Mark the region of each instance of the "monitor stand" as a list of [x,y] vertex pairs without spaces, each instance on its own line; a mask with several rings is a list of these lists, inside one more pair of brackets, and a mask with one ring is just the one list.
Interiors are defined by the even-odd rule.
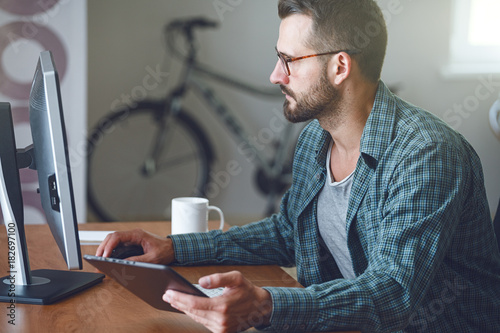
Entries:
[[102,281],[104,275],[99,273],[42,269],[31,271],[28,257],[24,227],[17,224],[10,213],[12,211],[5,197],[3,176],[0,183],[0,195],[2,211],[4,216],[4,220],[7,231],[7,250],[8,266],[6,271],[9,275],[0,278],[0,302],[37,304],[41,305],[50,304],[72,295],[90,287]]
[[31,284],[25,285],[16,284],[16,273],[11,273],[11,275],[0,278],[0,302],[13,303],[21,303],[43,305],[51,304],[88,288],[102,281],[104,274],[87,272],[67,271],[41,269],[32,271],[32,280]]

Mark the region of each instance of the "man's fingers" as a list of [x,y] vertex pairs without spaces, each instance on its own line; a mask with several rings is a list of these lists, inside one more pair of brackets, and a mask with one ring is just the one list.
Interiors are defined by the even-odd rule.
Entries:
[[227,273],[209,275],[203,278],[199,281],[202,286],[211,288],[226,287],[226,292],[220,297],[208,298],[195,296],[169,290],[163,295],[163,300],[169,303],[175,308],[185,313],[191,318],[214,332],[229,332],[238,331],[250,327],[256,318],[264,324],[268,324],[272,305],[269,293],[263,289],[255,287],[238,272],[231,272]]
[[169,303],[178,310],[183,312],[193,320],[203,325],[213,332],[217,331],[218,327],[224,320],[221,314],[225,312],[220,310],[225,306],[217,306],[218,303],[215,298],[208,298],[195,296],[171,290],[169,290],[163,295],[163,300]]
[[225,273],[218,273],[206,276],[199,279],[198,283],[204,288],[210,289],[224,287],[230,288],[239,286],[245,283],[245,279],[241,273],[237,271],[233,271]]
[[172,290],[167,290],[163,296],[163,300],[168,303],[169,303],[177,309],[184,312],[189,312],[195,314],[200,315],[200,312],[212,311],[212,306],[210,298],[195,296]]
[[99,246],[96,252],[96,256],[100,256],[109,257],[113,249],[121,243],[126,244],[124,243],[140,244],[141,240],[141,236],[142,234],[140,230],[133,230],[131,231],[115,232],[107,235],[103,242]]
[[114,233],[112,234],[108,234],[104,240],[99,246],[96,252],[96,256],[101,256],[108,257],[110,254],[113,248],[115,248],[120,242],[116,235],[114,236],[113,237]]

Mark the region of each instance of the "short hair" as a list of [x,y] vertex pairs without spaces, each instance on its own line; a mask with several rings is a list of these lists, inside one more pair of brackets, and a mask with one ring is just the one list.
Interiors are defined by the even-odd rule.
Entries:
[[369,80],[373,82],[379,82],[385,56],[387,44],[387,27],[381,9],[374,0],[279,0],[278,7],[279,18],[283,19],[294,14],[304,14],[311,17],[313,21],[313,30],[307,44],[319,53],[337,50],[355,50],[360,52],[353,56],[360,68],[361,73]]

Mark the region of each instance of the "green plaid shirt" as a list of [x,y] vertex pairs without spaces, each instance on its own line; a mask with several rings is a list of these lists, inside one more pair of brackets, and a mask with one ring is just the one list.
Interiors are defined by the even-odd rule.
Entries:
[[325,182],[327,149],[331,138],[314,120],[301,134],[296,150],[293,169],[293,186],[283,197],[280,212],[259,222],[240,227],[233,227],[228,232],[212,231],[207,233],[172,236],[178,264],[273,264],[285,266],[296,265],[299,282],[307,288],[284,288],[266,287],[272,296],[273,310],[270,329],[278,331],[310,331],[355,329],[373,332],[500,332],[500,256],[487,203],[481,166],[478,156],[464,138],[434,116],[394,96],[381,81],[374,104],[361,138],[360,155],[354,176],[347,216],[348,245],[356,278],[352,280],[343,279],[335,262],[320,238],[317,223],[317,197]]

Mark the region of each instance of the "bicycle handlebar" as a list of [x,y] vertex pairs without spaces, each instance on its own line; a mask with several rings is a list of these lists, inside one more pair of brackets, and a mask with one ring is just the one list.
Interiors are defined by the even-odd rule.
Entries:
[[211,28],[215,28],[218,26],[218,22],[207,19],[202,17],[186,19],[181,19],[175,20],[169,23],[166,28],[168,32],[175,29],[183,29],[186,33],[191,31],[195,28],[204,28],[202,29]]
[[[195,17],[197,18],[179,19],[172,21],[166,25],[165,29],[167,46],[170,52],[175,56],[181,59],[188,68],[194,69],[200,73],[208,76],[220,82],[249,92],[254,94],[272,97],[284,97],[280,89],[273,89],[257,87],[247,84],[235,79],[220,74],[207,68],[198,62],[197,57],[197,47],[193,32],[195,28],[205,29],[218,27],[219,22],[210,20],[203,17]],[[186,53],[181,52],[175,42],[175,37],[181,33],[187,43],[187,48]]]
[[[165,29],[167,45],[170,51],[176,56],[182,58],[186,57],[192,61],[196,58],[196,51],[195,40],[193,32],[195,28],[207,29],[208,28],[215,28],[218,26],[218,22],[214,21],[201,17],[196,18],[182,19],[178,19],[173,21],[166,25]],[[187,56],[182,54],[175,46],[174,38],[175,34],[180,31],[183,34],[188,44],[188,52]]]

